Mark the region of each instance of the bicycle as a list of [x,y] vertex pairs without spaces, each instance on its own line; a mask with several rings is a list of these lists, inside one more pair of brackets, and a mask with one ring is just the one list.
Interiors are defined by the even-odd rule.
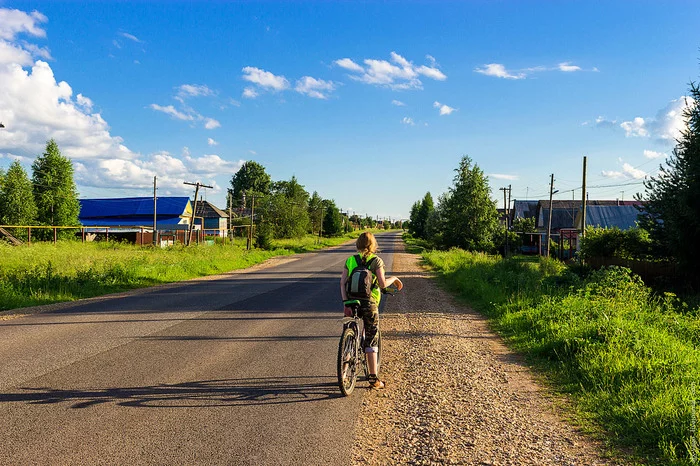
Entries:
[[[367,361],[363,350],[365,334],[363,320],[358,315],[360,304],[360,300],[346,301],[346,305],[352,309],[352,316],[342,318],[343,329],[339,343],[337,361],[337,370],[338,384],[342,394],[348,397],[352,393],[355,387],[360,369],[363,371],[365,379],[369,376],[369,371],[367,365]],[[377,338],[378,342],[377,363],[379,366],[381,354],[381,334],[378,329]],[[388,287],[382,290],[382,294],[388,294],[393,296],[397,289]]]

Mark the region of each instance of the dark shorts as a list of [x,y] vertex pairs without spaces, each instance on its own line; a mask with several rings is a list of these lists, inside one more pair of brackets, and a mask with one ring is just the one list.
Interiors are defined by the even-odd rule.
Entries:
[[[373,352],[370,348],[377,348],[378,344],[378,335],[379,313],[378,305],[372,302],[367,301],[361,303],[358,314],[363,320],[365,331],[365,341],[364,348],[365,352]],[[367,351],[369,347],[370,351]]]

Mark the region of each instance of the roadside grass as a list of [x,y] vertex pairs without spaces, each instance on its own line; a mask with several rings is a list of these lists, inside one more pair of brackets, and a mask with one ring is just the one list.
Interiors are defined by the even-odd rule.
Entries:
[[671,293],[655,294],[627,269],[613,267],[594,272],[584,280],[557,261],[544,258],[503,258],[458,250],[444,251],[423,250],[422,256],[439,274],[446,287],[464,299],[489,318],[495,330],[505,337],[511,346],[525,355],[556,389],[568,394],[573,403],[576,418],[583,426],[600,425],[609,444],[632,452],[634,461],[653,464],[676,465],[697,464],[698,451],[697,413],[696,402],[700,388],[700,310],[689,307]]
[[229,244],[198,245],[189,247],[177,245],[166,248],[143,247],[120,242],[93,242],[59,241],[55,246],[51,243],[34,243],[30,246],[16,247],[0,242],[0,311],[91,297],[138,288],[179,281],[241,269],[264,261],[275,256],[306,252],[341,244],[359,236],[360,230],[336,238],[319,238],[311,235],[298,239],[273,241],[273,250],[254,249],[247,252],[243,243]]

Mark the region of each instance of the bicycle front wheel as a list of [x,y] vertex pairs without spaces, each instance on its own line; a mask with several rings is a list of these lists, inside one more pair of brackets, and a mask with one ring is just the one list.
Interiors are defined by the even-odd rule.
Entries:
[[357,356],[358,354],[356,334],[354,328],[346,327],[343,332],[340,339],[338,351],[337,366],[337,374],[339,387],[344,396],[349,396],[355,388],[357,377]]

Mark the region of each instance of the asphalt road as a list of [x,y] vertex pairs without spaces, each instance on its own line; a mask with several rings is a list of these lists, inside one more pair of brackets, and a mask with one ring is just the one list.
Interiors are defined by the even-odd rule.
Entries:
[[[351,243],[344,247],[296,256],[273,267],[222,276],[212,280],[193,281],[143,291],[124,297],[72,304],[53,312],[0,321],[0,464],[234,464],[238,465],[297,464],[349,464],[353,429],[359,412],[363,390],[356,391],[351,397],[342,397],[336,384],[335,362],[342,315],[338,286],[343,260],[355,250]],[[398,234],[379,235],[380,253],[390,273],[394,250],[401,238]]]

